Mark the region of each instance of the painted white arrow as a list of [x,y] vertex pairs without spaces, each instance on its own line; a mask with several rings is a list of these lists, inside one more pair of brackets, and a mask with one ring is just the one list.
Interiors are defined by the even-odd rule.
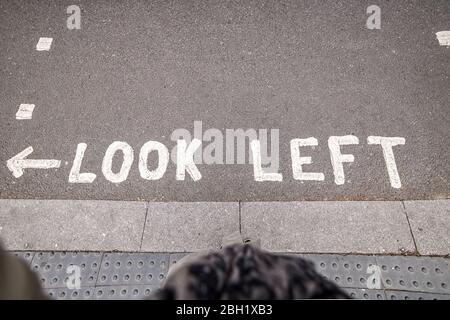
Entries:
[[43,159],[26,159],[27,156],[31,154],[33,150],[32,146],[30,146],[13,157],[7,161],[7,167],[12,173],[15,178],[18,178],[23,175],[23,170],[28,168],[39,169],[44,169],[57,168],[61,166],[61,161],[57,160]]

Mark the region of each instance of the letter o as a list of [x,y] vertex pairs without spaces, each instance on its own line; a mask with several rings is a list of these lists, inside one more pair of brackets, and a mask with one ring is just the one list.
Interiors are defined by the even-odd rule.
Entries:
[[[105,178],[111,182],[116,183],[124,182],[127,178],[132,164],[134,159],[133,150],[131,146],[128,143],[120,141],[114,141],[108,148],[105,153],[102,164],[102,171]],[[123,160],[121,168],[119,172],[117,173],[112,172],[112,160],[115,154],[119,149],[123,154]]]
[[[148,180],[157,180],[163,177],[166,171],[168,165],[169,159],[169,152],[166,146],[160,142],[154,141],[147,141],[141,148],[139,158],[139,171],[142,178]],[[149,170],[147,166],[148,154],[153,151],[157,151],[158,155],[158,164],[157,168],[152,171]]]

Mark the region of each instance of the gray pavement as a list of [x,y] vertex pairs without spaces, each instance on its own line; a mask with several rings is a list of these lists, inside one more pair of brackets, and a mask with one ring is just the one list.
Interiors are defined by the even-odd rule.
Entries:
[[[213,1],[78,1],[81,11],[81,30],[68,30],[66,25],[68,1],[7,0],[0,3],[0,67],[1,85],[0,198],[134,200],[157,201],[271,201],[294,200],[404,200],[448,199],[450,195],[449,67],[450,51],[436,40],[436,32],[450,29],[450,2],[446,0],[428,1],[378,1],[382,14],[381,30],[368,30],[366,26],[368,1]],[[171,150],[176,144],[170,138],[172,131],[181,127],[192,131],[195,120],[202,121],[204,129],[279,129],[281,182],[255,182],[251,165],[198,165],[203,178],[195,183],[188,174],[185,181],[175,181],[175,166],[171,161],[163,178],[156,181],[143,180],[139,175],[137,163],[139,149],[148,140],[161,141]],[[134,150],[135,159],[126,182],[114,183],[106,180],[101,171],[103,155],[113,141],[126,141]],[[319,144],[315,149],[305,148],[302,153],[313,158],[313,163],[304,170],[324,173],[325,181],[298,181],[293,179],[289,147],[290,139],[316,137]],[[355,163],[344,165],[346,180],[344,185],[335,185],[327,142],[329,136],[351,135],[359,137],[359,144],[342,147],[343,153],[355,154]],[[367,145],[367,136],[405,137],[406,144],[394,147],[395,158],[402,185],[400,189],[391,188],[381,147]],[[5,164],[8,160],[29,146],[35,150],[28,158],[62,160],[60,169],[26,169],[21,177],[15,178]],[[93,183],[77,184],[67,182],[78,144],[82,142],[88,144],[80,171],[94,173],[98,176]],[[15,115],[21,103],[35,104],[32,120],[16,120]],[[51,51],[36,51],[35,47],[40,37],[53,37]],[[121,157],[116,157],[112,169],[118,170]]]
[[27,200],[0,200],[0,240],[4,242],[7,247],[14,247],[21,250],[77,250],[95,248],[95,250],[138,250],[140,246],[145,220],[147,204],[143,202],[118,202],[96,201],[71,201],[51,200],[47,201]]
[[[253,238],[260,237],[267,248],[273,251],[356,253],[415,253],[415,247],[404,209],[401,202],[362,202],[358,201],[346,202],[333,202],[259,202],[243,203],[241,212],[242,218],[242,232]],[[450,210],[447,203],[446,211]],[[449,246],[445,245],[447,252]]]
[[448,249],[447,247],[450,242],[450,227],[447,221],[450,221],[450,212],[445,201],[435,201],[431,202],[417,201],[411,202],[406,200],[405,205],[405,209],[408,214],[409,221],[412,231],[417,242],[418,250],[423,254],[429,254],[433,252],[439,252],[444,253]]
[[8,250],[52,250],[162,252],[191,252],[219,248],[223,236],[239,231],[245,236],[255,240],[260,239],[262,248],[276,252],[313,253],[430,255],[435,256],[450,256],[450,200],[436,201],[364,201],[290,202],[174,202],[164,203],[142,202],[62,200],[5,200],[0,200],[0,237]]

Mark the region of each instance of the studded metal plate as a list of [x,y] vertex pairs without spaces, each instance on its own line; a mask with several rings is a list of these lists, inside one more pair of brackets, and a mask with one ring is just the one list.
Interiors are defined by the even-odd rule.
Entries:
[[50,299],[65,300],[140,300],[148,298],[152,294],[160,288],[156,285],[133,285],[129,286],[107,286],[91,287],[76,289],[61,288],[49,289],[44,289]]
[[450,260],[442,258],[420,257],[386,256],[377,256],[376,259],[377,264],[381,269],[383,288],[391,290],[401,290],[436,293],[446,294],[450,294]]
[[93,300],[95,297],[95,288],[93,287],[85,287],[87,288],[73,289],[73,290],[66,288],[45,289],[45,290],[47,294],[50,299],[65,300]]
[[126,285],[141,285],[145,284],[160,285],[166,277],[169,264],[169,254],[126,253],[105,253],[102,262],[97,283],[97,286],[113,285],[117,286]]
[[87,287],[94,286],[96,282],[102,256],[102,253],[70,252],[37,252],[34,256],[31,265],[32,270],[38,273],[39,280],[43,288],[67,288],[66,282],[69,276],[76,276],[75,272],[67,268],[70,266],[75,266],[79,267],[80,283],[80,287]]
[[159,289],[159,285],[131,285],[129,286],[101,286],[95,288],[95,292],[94,299],[101,300],[140,300],[148,298],[154,292]]
[[341,287],[350,288],[362,288],[367,289],[367,285],[366,282],[369,275],[367,268],[376,263],[374,256],[347,255],[347,256],[342,255],[314,254],[308,254],[306,255],[300,255],[303,257],[314,262],[317,271],[323,275],[328,279],[331,280]]
[[351,298],[355,299],[366,300],[384,300],[386,299],[385,292],[382,290],[359,289],[355,288],[344,288],[345,291],[349,294]]
[[[177,262],[189,253],[116,253],[22,252],[13,253],[31,263],[30,267],[37,272],[44,290],[54,299],[89,299],[105,300],[110,299],[144,299],[160,287],[162,281],[166,278],[169,267]],[[311,260],[315,263],[317,271],[340,286],[356,299],[443,299],[450,300],[450,258],[403,256],[373,256],[351,255],[315,254],[302,254],[304,258]],[[81,275],[80,289],[69,289],[65,282],[69,275],[66,271],[69,265],[79,266]],[[380,270],[381,289],[377,290],[367,287],[367,279],[372,273],[367,269],[371,264]]]
[[175,264],[184,257],[190,254],[188,253],[171,253],[169,259],[169,266],[171,266]]
[[22,259],[29,265],[30,265],[35,254],[34,252],[22,251],[16,251],[11,253],[18,257]]
[[420,292],[402,291],[394,291],[386,290],[386,296],[388,300],[450,300],[450,295],[441,294],[425,293]]

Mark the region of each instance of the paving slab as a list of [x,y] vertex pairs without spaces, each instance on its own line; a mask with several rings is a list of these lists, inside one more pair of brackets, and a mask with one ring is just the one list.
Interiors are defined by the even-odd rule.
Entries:
[[244,235],[256,239],[260,238],[264,248],[274,251],[302,253],[362,253],[369,254],[398,253],[414,253],[416,244],[420,254],[446,256],[450,251],[448,208],[449,201],[423,201],[405,202],[405,209],[400,201],[261,202],[241,203],[241,210],[238,202],[186,202],[154,203],[119,201],[63,200],[26,200],[1,199],[0,204],[0,237],[6,248],[26,255],[28,251],[55,250],[100,251],[104,250],[159,252],[191,252],[219,248],[223,236],[242,229]]
[[263,248],[273,251],[285,252],[328,253],[398,253],[413,252],[415,248],[407,220],[401,202],[366,201],[368,202],[356,201],[352,202],[274,202],[242,203],[241,208],[242,233],[256,239],[260,237]]
[[219,249],[223,236],[228,235],[239,230],[239,204],[236,202],[195,202],[183,203],[149,203],[148,210],[141,250],[149,252],[193,252],[211,249]]
[[435,200],[433,201],[404,201],[405,207],[416,243],[419,253],[425,255],[450,255],[450,200]]
[[67,200],[9,200],[1,199],[0,204],[0,236],[6,249],[11,250],[81,250],[96,251],[105,250],[138,251],[140,244],[145,217],[146,207],[144,202],[87,201]]

